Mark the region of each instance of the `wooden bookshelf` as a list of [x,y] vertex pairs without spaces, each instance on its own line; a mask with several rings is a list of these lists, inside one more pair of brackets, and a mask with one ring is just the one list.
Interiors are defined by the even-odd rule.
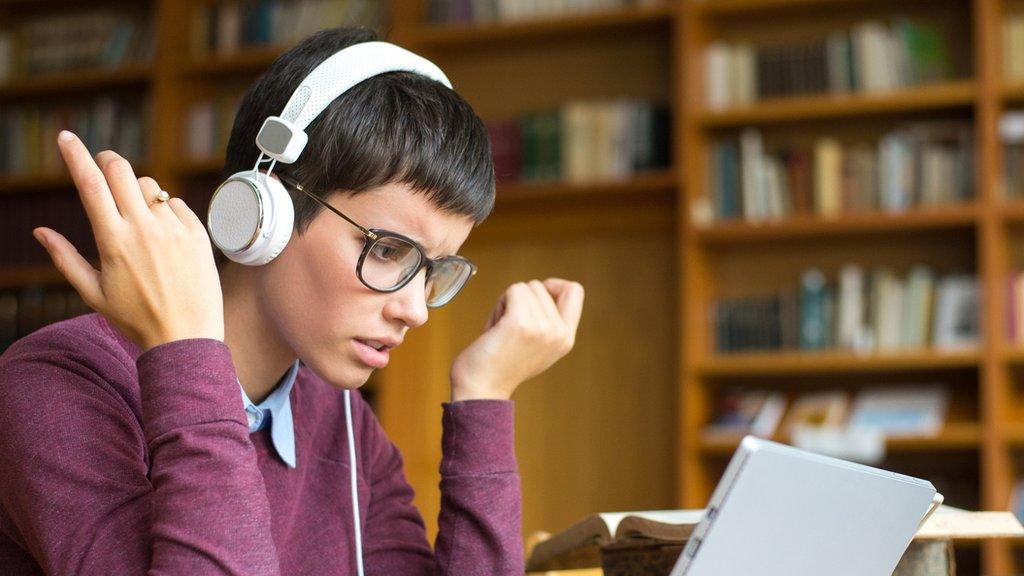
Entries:
[[796,10],[825,7],[835,7],[843,9],[854,4],[866,5],[888,1],[886,0],[861,0],[857,1],[843,0],[699,0],[694,2],[693,12],[703,17],[724,17],[771,12],[775,13],[785,10]]
[[551,182],[533,183],[515,183],[499,184],[496,188],[496,202],[509,206],[556,200],[586,201],[600,198],[611,199],[638,200],[643,197],[662,198],[670,199],[675,195],[676,177],[669,170],[640,174],[633,177],[617,181],[597,181],[586,183]]
[[66,280],[52,264],[39,264],[41,265],[23,266],[3,269],[3,273],[0,276],[0,289],[17,288],[30,285],[56,285],[67,284]]
[[[66,172],[52,174],[31,174],[0,176],[0,195],[9,194],[17,194],[48,191],[63,190],[74,191],[73,183],[70,177]],[[151,170],[148,165],[136,162],[132,166],[138,176],[150,174]]]
[[1000,213],[1003,219],[1008,223],[1017,224],[1024,223],[1024,201],[1007,201],[1001,208]]
[[[934,436],[891,438],[886,441],[886,454],[934,453],[978,450],[981,438],[981,429],[977,423],[950,423],[938,434]],[[731,456],[738,446],[741,438],[703,435],[700,441],[700,449],[705,456],[716,458],[725,458]],[[789,443],[790,439],[782,434],[771,439],[778,442]]]
[[474,25],[420,25],[415,27],[411,33],[412,40],[421,46],[431,49],[467,48],[476,45],[491,45],[496,42],[517,43],[544,38],[563,38],[567,36],[597,36],[610,33],[646,32],[654,28],[669,28],[675,9],[671,4],[664,3],[627,9],[604,10],[571,15],[529,19],[510,23],[493,23]]
[[886,353],[879,352],[863,355],[840,352],[739,353],[710,355],[699,363],[697,370],[703,377],[749,377],[846,374],[858,374],[932,371],[975,368],[979,366],[981,357],[978,351],[961,351],[953,352],[922,351],[918,352]]
[[151,81],[153,77],[151,66],[146,65],[133,64],[111,69],[88,70],[67,72],[8,82],[0,85],[0,99],[6,99],[79,93],[83,91],[101,89],[122,88],[143,85]]
[[[1023,246],[1012,241],[1024,239],[1024,202],[1003,201],[999,196],[1002,153],[997,128],[1000,111],[1024,101],[1024,83],[1005,83],[1000,79],[1001,11],[1010,0],[968,0],[940,5],[916,2],[894,3],[872,0],[688,0],[682,3],[680,48],[685,58],[677,67],[685,106],[677,125],[683,142],[677,151],[677,165],[685,175],[679,211],[680,323],[681,327],[678,409],[681,418],[678,441],[679,499],[683,507],[699,507],[705,503],[738,439],[704,435],[722,386],[769,388],[791,394],[805,389],[809,381],[834,381],[849,390],[908,382],[944,382],[961,412],[935,437],[893,440],[886,446],[891,454],[914,456],[907,461],[940,463],[965,456],[978,463],[955,471],[966,485],[977,486],[976,499],[983,509],[1006,510],[1016,473],[1024,467],[1024,427],[1012,420],[1024,403],[1018,398],[1024,351],[1006,343],[1005,284],[1011,270],[1024,268]],[[974,128],[974,199],[968,204],[894,214],[873,213],[843,214],[833,218],[798,216],[758,222],[708,220],[709,149],[716,138],[753,126],[785,143],[834,134],[841,139],[872,128],[928,119],[968,120]],[[783,287],[785,280],[773,280],[770,270],[778,268],[793,281],[793,271],[802,265],[834,271],[847,262],[903,266],[918,262],[941,268],[959,246],[956,268],[978,274],[984,310],[979,348],[955,353],[929,350],[858,355],[839,351],[807,352],[715,353],[707,307],[725,295],[758,293],[746,283],[766,282],[761,294]],[[971,23],[963,42],[949,44],[970,67],[958,80],[881,92],[775,98],[740,107],[711,110],[705,106],[704,53],[713,41],[760,43],[782,42],[786,36],[811,36],[867,19],[933,10],[942,11],[947,20]],[[980,551],[969,551],[957,574],[1013,574],[1024,570],[1024,555],[1014,555],[1010,546],[983,542]]]
[[700,241],[707,243],[726,244],[786,239],[899,234],[912,234],[924,230],[969,228],[977,225],[980,212],[975,203],[961,206],[936,207],[931,209],[916,209],[901,213],[864,213],[844,215],[832,218],[803,215],[798,215],[776,220],[753,222],[742,220],[714,223],[692,229]]
[[720,111],[701,112],[698,116],[698,121],[704,128],[717,128],[738,127],[754,124],[763,124],[826,119],[838,119],[876,115],[898,115],[902,113],[959,108],[968,109],[973,105],[976,89],[975,83],[968,81],[910,88],[877,93],[857,93],[849,95],[819,95],[767,100],[750,106]]
[[227,54],[214,54],[201,59],[188,58],[184,64],[184,73],[189,76],[198,77],[219,74],[245,74],[254,75],[263,71],[285,50],[285,46],[274,45],[262,47],[250,48]]

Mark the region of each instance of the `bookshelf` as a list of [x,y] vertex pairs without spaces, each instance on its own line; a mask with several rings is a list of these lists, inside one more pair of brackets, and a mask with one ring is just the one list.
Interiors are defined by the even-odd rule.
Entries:
[[[826,0],[693,0],[681,3],[685,61],[682,90],[689,95],[681,124],[683,147],[676,159],[686,176],[680,208],[681,321],[688,338],[679,344],[683,359],[679,372],[679,498],[684,506],[702,506],[736,441],[703,435],[723,386],[745,386],[792,392],[838,381],[847,390],[861,390],[879,383],[946,382],[952,391],[950,420],[940,434],[925,438],[890,440],[887,448],[893,467],[912,474],[947,476],[983,509],[1006,509],[1024,460],[1019,396],[1024,352],[1007,339],[1005,283],[1009,273],[1019,268],[1024,210],[1020,202],[1001,197],[1002,151],[996,126],[1003,110],[1021,106],[1024,84],[1001,78],[1001,26],[1006,11],[1024,8],[1020,2],[993,0],[929,3],[939,21],[951,23],[961,72],[940,82],[885,91],[779,97],[725,109],[709,109],[705,103],[704,50],[715,41],[762,43],[778,42],[782,24],[758,25],[774,16],[796,36],[821,34],[828,26],[843,27],[857,20],[917,12],[925,3]],[[716,221],[707,217],[708,150],[716,137],[753,126],[769,135],[837,133],[841,139],[855,131],[931,119],[959,119],[973,123],[974,197],[968,203],[934,208],[914,208],[898,214],[872,213],[843,214],[832,218],[802,214],[764,222]],[[809,352],[716,353],[709,331],[706,308],[719,297],[749,291],[745,283],[760,284],[771,290],[781,286],[763,268],[774,268],[791,279],[799,266],[793,256],[798,252],[805,257],[804,265],[824,268],[826,275],[851,260],[904,268],[913,261],[955,268],[977,274],[983,301],[979,347],[950,353],[933,350],[856,354],[841,351]],[[958,551],[960,573],[1011,574],[1024,569],[1024,556],[1019,547],[985,544],[978,550]],[[948,460],[961,468],[937,469]]]

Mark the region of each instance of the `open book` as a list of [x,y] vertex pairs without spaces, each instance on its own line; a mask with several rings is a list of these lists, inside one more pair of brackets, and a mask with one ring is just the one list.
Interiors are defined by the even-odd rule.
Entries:
[[594,514],[585,518],[534,547],[527,564],[527,572],[591,567],[601,566],[600,548],[629,540],[647,540],[680,544],[686,541],[704,516],[704,510],[662,510],[655,511],[615,512]]
[[[601,566],[600,549],[617,544],[683,545],[704,516],[704,510],[663,510],[654,511],[602,513],[589,516],[535,546],[527,563],[527,572]],[[916,540],[970,540],[1024,538],[1024,528],[1011,512],[970,512],[942,505],[923,525],[916,536]]]

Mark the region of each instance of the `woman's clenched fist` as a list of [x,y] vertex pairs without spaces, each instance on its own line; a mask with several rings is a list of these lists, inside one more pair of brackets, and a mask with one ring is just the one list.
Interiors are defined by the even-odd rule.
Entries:
[[475,399],[509,399],[519,384],[543,372],[572,349],[581,315],[584,296],[583,287],[578,283],[560,279],[546,279],[514,284],[507,289],[492,312],[483,334],[458,355],[451,369],[452,401]]

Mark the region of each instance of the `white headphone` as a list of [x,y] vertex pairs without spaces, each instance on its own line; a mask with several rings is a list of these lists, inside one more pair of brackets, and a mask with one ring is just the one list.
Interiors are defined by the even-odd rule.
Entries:
[[[374,41],[357,44],[338,51],[314,69],[292,94],[280,116],[271,116],[265,120],[255,140],[261,153],[252,170],[238,172],[219,185],[210,201],[207,224],[211,239],[215,246],[231,260],[246,265],[263,265],[274,259],[290,241],[294,223],[294,210],[291,198],[281,183],[269,177],[277,161],[289,165],[299,157],[309,139],[304,129],[332,102],[353,86],[373,76],[392,71],[408,71],[426,76],[451,88],[451,83],[439,67],[428,60],[396,45],[385,42]],[[262,162],[271,162],[266,174],[259,171]]]
[[[274,259],[290,241],[294,223],[294,210],[291,198],[280,181],[269,177],[276,163],[292,164],[305,148],[308,138],[304,130],[332,102],[350,88],[369,78],[386,72],[405,71],[421,74],[452,88],[450,81],[438,67],[428,60],[393,44],[375,41],[357,44],[338,51],[314,69],[292,94],[280,116],[271,116],[265,120],[256,138],[261,153],[252,170],[236,173],[218,186],[211,199],[207,219],[207,227],[214,245],[233,261],[247,265],[263,265]],[[354,434],[349,390],[345,390],[345,407],[350,467],[350,487],[352,502],[357,574],[363,576],[363,566]],[[259,171],[260,163],[271,162],[266,174]]]

